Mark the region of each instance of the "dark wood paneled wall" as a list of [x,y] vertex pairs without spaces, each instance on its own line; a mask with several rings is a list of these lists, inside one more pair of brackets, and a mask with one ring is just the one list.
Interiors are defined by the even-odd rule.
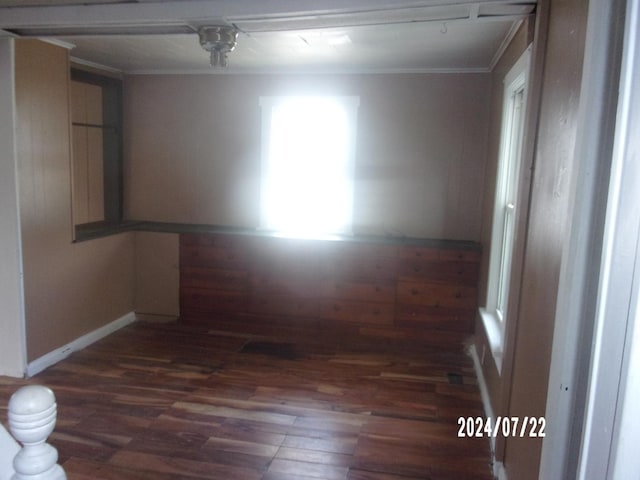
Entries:
[[269,335],[280,332],[283,338],[307,338],[318,343],[353,345],[355,336],[361,346],[400,341],[416,345],[447,346],[460,345],[472,331],[477,304],[477,288],[480,252],[476,245],[463,242],[429,242],[409,244],[348,241],[299,240],[269,237],[217,234],[181,234],[180,239],[180,311],[182,323],[209,324],[212,328]]

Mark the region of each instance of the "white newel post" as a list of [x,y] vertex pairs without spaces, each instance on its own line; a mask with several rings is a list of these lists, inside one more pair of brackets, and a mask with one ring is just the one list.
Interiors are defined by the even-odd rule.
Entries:
[[66,480],[66,475],[61,466],[57,464],[58,458],[58,451],[45,441],[52,432],[56,423],[57,407],[54,394],[48,387],[33,385],[23,387],[14,393],[10,400],[8,416],[10,430],[13,435],[23,446],[14,459],[13,464],[15,472],[12,480]]

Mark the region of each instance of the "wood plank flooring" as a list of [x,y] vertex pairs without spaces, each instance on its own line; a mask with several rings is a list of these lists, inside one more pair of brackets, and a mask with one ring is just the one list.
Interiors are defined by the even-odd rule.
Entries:
[[[491,479],[489,441],[485,439],[457,438],[457,417],[482,415],[482,407],[470,360],[460,349],[452,351],[381,348],[364,353],[361,349],[318,347],[302,343],[282,344],[282,339],[216,331],[173,323],[136,322],[26,381],[0,377],[0,419],[7,426],[6,408],[10,395],[21,385],[32,383],[45,384],[54,390],[58,404],[58,425],[49,442],[56,447],[69,479],[193,480],[198,479],[269,480],[409,480]],[[450,377],[462,378],[462,384],[450,383]]]

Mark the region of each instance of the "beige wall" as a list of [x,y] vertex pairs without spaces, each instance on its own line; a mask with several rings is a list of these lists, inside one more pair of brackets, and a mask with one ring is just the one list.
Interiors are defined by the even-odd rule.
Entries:
[[404,235],[416,237],[480,240],[483,188],[491,77],[487,74],[390,75],[305,76],[218,75],[130,76],[125,79],[125,201],[127,217],[132,219],[225,225],[254,228],[259,222],[261,123],[259,96],[305,93],[317,93],[360,96],[355,189],[355,233],[381,235]]
[[144,232],[135,232],[135,243],[135,310],[138,316],[147,315],[174,317],[179,316],[179,235],[168,233]]
[[27,359],[31,361],[133,310],[134,272],[134,234],[124,234],[76,244],[72,243],[69,93],[69,72],[68,53],[65,49],[33,40],[16,40],[16,76],[17,146],[20,216],[22,236],[27,349]]

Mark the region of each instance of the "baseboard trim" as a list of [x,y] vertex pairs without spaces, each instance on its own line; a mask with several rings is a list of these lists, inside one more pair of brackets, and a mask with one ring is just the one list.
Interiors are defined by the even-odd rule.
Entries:
[[508,480],[507,476],[506,471],[502,462],[494,462],[494,475],[497,480]]
[[[468,353],[472,359],[481,395],[484,410],[486,418],[494,418],[494,413],[492,407],[486,382],[479,357],[477,351],[476,346],[473,344],[468,347]],[[492,438],[492,441],[496,440]],[[493,447],[493,441],[491,446]]]
[[[470,344],[467,349],[467,353],[472,359],[480,391],[485,417],[493,419],[495,418],[486,382],[477,350],[475,344]],[[507,480],[506,472],[502,463],[503,462],[496,461],[495,454],[495,438],[490,435],[490,441],[493,471],[494,477],[500,480]]]
[[136,316],[135,312],[129,312],[123,316],[93,331],[88,333],[65,345],[53,351],[48,353],[27,364],[26,376],[31,377],[39,373],[67,357],[72,353],[80,350],[118,330],[130,324],[136,320]]

